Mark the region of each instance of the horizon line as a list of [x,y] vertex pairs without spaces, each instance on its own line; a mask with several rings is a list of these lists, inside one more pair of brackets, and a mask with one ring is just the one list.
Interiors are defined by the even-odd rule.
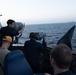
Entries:
[[65,23],[76,23],[76,21],[72,21],[70,22],[57,22],[53,23],[55,22],[51,23],[52,22],[48,23],[32,23],[26,24],[25,22],[25,25],[35,25],[46,24],[54,24]]

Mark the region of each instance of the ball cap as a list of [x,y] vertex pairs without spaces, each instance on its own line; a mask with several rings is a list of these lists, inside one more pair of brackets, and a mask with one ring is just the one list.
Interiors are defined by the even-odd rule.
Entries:
[[12,42],[12,38],[9,36],[5,36],[5,38],[4,36],[2,40],[4,41],[11,42]]

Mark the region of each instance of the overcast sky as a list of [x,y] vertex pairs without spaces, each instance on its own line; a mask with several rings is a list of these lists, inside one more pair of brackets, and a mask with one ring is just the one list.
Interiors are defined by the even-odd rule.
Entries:
[[25,24],[33,24],[37,23],[35,24],[42,23],[50,23],[63,22],[67,22],[76,21],[76,0],[0,0],[0,14],[2,14],[2,16],[0,18],[1,23],[7,23],[5,22],[9,19],[14,19],[16,21],[25,22]]

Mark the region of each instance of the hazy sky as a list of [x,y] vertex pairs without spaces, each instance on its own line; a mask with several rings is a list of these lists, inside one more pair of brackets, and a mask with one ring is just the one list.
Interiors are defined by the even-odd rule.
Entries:
[[25,22],[25,24],[33,24],[38,23],[36,24],[41,23],[52,23],[61,22],[65,22],[76,21],[76,0],[0,0],[0,14],[4,15],[0,17],[1,24],[2,23],[6,23],[6,22],[9,18],[11,19],[15,19],[13,20],[17,21]]

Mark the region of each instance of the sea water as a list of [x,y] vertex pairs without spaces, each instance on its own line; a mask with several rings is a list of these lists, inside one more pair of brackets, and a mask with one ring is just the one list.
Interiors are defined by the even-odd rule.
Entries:
[[[60,38],[73,26],[76,25],[76,22],[71,22],[67,23],[60,23],[46,24],[38,24],[34,25],[36,24],[32,25],[26,25],[22,35],[19,39],[19,43],[23,43],[28,40],[29,40],[29,36],[30,32],[42,32],[46,34],[46,41],[47,45],[51,47],[55,46]],[[75,28],[74,33],[71,41],[72,45],[73,51],[76,51],[76,30]],[[42,42],[42,40],[39,41]],[[69,32],[69,34],[70,34],[70,33]]]

